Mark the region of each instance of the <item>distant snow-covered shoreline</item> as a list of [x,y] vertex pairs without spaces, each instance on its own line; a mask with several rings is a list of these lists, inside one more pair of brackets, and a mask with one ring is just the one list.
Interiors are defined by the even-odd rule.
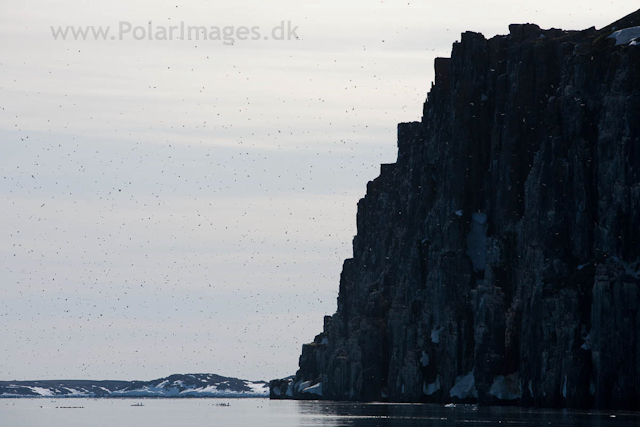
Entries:
[[268,397],[269,393],[268,383],[261,381],[250,381],[210,374],[179,374],[150,381],[113,381],[67,380],[21,381],[0,381],[0,398],[195,398],[209,397],[214,398]]

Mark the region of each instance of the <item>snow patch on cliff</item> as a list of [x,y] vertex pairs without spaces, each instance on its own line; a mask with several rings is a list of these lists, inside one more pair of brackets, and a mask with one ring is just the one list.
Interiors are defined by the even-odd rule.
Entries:
[[423,367],[425,367],[429,365],[429,360],[430,362],[429,355],[424,351],[422,351],[422,355],[421,356],[420,361]]
[[585,342],[582,344],[580,348],[587,351],[591,350],[590,335],[591,334],[586,334],[588,335],[584,338],[583,338]]
[[635,39],[640,38],[640,26],[635,26],[637,27],[632,27],[620,30],[613,32],[608,38],[616,39],[616,46],[619,45],[629,44],[636,45],[637,43]]
[[321,382],[317,384],[312,386],[307,387],[301,391],[303,392],[301,393],[308,393],[315,394],[319,396],[322,396],[322,384]]
[[300,392],[304,389],[311,386],[311,381],[306,381],[301,383],[297,386],[298,392]]
[[501,400],[516,400],[520,398],[522,394],[522,392],[519,380],[519,375],[517,373],[506,376],[501,376],[495,377],[489,392],[489,394]]
[[435,382],[429,384],[423,383],[423,394],[428,395],[433,395],[433,394],[441,389],[440,378],[438,375]]
[[433,328],[431,332],[431,339],[432,343],[436,343],[436,344],[440,342],[440,332],[442,331],[442,327],[438,328]]
[[456,383],[449,393],[451,397],[456,397],[460,399],[475,398],[479,397],[477,391],[475,387],[475,381],[474,372],[473,369],[470,373],[463,377],[457,376]]

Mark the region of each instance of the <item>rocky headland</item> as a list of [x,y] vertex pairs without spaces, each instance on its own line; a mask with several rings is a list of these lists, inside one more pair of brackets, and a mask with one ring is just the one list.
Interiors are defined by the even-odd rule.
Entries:
[[345,261],[340,279],[337,313],[324,319],[324,331],[303,348],[296,377],[271,382],[271,398],[407,402],[475,402],[479,404],[585,408],[640,408],[640,38],[640,10],[604,28],[580,31],[544,30],[533,24],[511,25],[508,34],[487,39],[481,34],[466,31],[453,46],[451,57],[435,60],[435,81],[425,103],[421,122],[399,124],[397,163],[382,165],[379,177],[368,183],[366,195],[358,204],[357,233],[353,241],[353,257]]

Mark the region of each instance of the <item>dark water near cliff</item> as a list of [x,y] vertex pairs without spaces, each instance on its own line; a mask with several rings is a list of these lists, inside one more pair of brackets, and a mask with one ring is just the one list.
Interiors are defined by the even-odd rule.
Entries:
[[[514,408],[480,408],[464,405],[451,408],[435,405],[363,404],[320,402],[272,401],[265,399],[143,399],[139,400],[121,399],[0,399],[0,426],[39,427],[73,427],[77,426],[116,427],[148,426],[153,427],[177,426],[184,427],[196,426],[201,427],[269,426],[278,427],[311,426],[339,426],[362,427],[385,426],[467,426],[471,425],[564,426],[640,426],[640,413],[620,412],[534,410]],[[142,407],[130,406],[139,402],[144,403]],[[217,406],[224,402],[230,406]]]

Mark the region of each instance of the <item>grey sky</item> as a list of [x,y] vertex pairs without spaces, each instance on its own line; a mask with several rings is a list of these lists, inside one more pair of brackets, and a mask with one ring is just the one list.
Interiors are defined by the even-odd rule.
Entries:
[[[268,379],[294,373],[301,344],[322,330],[322,315],[334,313],[342,260],[350,256],[357,200],[364,195],[366,182],[378,175],[379,163],[395,161],[396,122],[420,120],[422,105],[433,78],[432,63],[435,56],[446,56],[463,30],[481,31],[486,37],[507,33],[509,22],[536,22],[542,26],[575,29],[604,26],[637,8],[629,1],[512,1],[203,1],[79,1],[3,0],[0,4],[0,286],[0,379],[88,378],[149,379],[174,373],[209,372],[251,379]],[[156,25],[259,26],[264,33],[285,19],[298,26],[299,41],[239,41],[230,47],[217,41],[53,40],[49,26],[111,26],[114,32],[121,20],[144,26],[150,20]]]

